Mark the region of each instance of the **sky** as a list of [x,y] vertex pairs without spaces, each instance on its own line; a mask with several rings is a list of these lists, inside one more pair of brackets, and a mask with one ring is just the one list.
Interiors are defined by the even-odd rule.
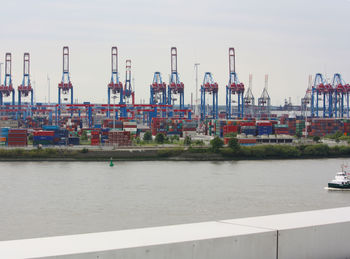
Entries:
[[[97,1],[85,0],[0,0],[0,63],[4,62],[5,52],[11,52],[13,57],[12,70],[13,85],[17,88],[21,84],[23,76],[23,52],[29,52],[31,56],[31,78],[35,91],[36,102],[48,101],[48,76],[50,80],[50,102],[57,102],[58,85],[62,76],[62,46],[70,46],[70,74],[74,89],[74,99],[80,102],[107,102],[107,88],[111,75],[110,52],[112,46],[118,46],[120,81],[125,82],[125,59],[132,59],[132,76],[135,82],[136,102],[143,100],[149,102],[149,86],[152,81],[154,72],[159,71],[167,83],[170,72],[170,47],[178,47],[178,72],[185,85],[185,103],[190,103],[192,92],[195,97],[195,75],[194,64],[199,63],[199,81],[202,82],[205,72],[212,72],[214,79],[219,85],[219,105],[225,105],[225,87],[228,81],[228,49],[233,46],[236,51],[236,71],[241,82],[248,86],[249,73],[253,75],[252,91],[256,99],[261,95],[264,85],[264,75],[269,74],[268,89],[273,106],[284,104],[284,99],[291,97],[293,103],[298,104],[305,93],[308,83],[308,76],[323,73],[330,78],[336,73],[341,73],[345,81],[350,82],[350,29],[349,22],[350,0],[264,0],[247,0],[243,1],[231,0],[152,0],[101,0]],[[4,69],[2,65],[2,84],[4,76]]]

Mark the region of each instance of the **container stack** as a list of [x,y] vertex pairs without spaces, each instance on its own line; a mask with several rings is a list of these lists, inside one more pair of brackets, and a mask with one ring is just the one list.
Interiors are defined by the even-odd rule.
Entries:
[[8,139],[7,144],[8,142],[8,146],[27,146],[27,129],[10,129],[8,135]]
[[316,118],[311,120],[311,130],[310,135],[315,136],[323,136],[331,134],[334,134],[338,132],[344,132],[344,125],[342,121],[343,120],[338,119],[326,118]]
[[272,123],[269,121],[259,121],[255,124],[257,124],[257,134],[260,135],[271,135],[273,131],[272,128]]
[[110,145],[125,146],[131,146],[131,136],[130,132],[126,131],[110,131],[108,134],[108,142],[105,142]]
[[256,134],[256,125],[255,121],[241,121],[240,124],[240,133],[247,135],[251,135],[255,136]]
[[105,119],[103,122],[103,127],[106,128],[113,128],[113,124],[114,126],[115,124],[114,129],[122,131],[123,129],[123,121],[119,120],[114,120],[114,121],[113,123],[113,119]]
[[105,129],[101,129],[101,143],[103,144],[107,142],[108,142],[108,135],[109,129],[107,128]]
[[137,122],[135,121],[130,121],[126,122],[123,122],[123,130],[125,131],[129,131],[131,134],[136,135],[137,131]]
[[1,117],[0,122],[0,128],[18,128],[18,120],[9,119],[8,117]]
[[9,128],[1,128],[0,131],[0,146],[5,146],[7,145],[7,141],[8,137]]
[[68,145],[79,145],[80,143],[80,138],[78,137],[68,137]]
[[289,130],[289,135],[290,135],[294,136],[296,133],[296,118],[288,118],[287,121],[288,126]]
[[350,120],[348,119],[344,119],[346,120],[343,120],[344,133],[345,135],[350,136]]
[[305,130],[305,120],[296,120],[296,132],[294,132],[298,135],[302,136],[302,135]]
[[99,131],[95,130],[92,130],[91,133],[91,145],[98,145],[100,144],[100,140]]
[[162,134],[166,135],[167,129],[167,120],[163,118],[154,118],[152,119],[151,128],[151,132],[153,136],[157,135],[159,133],[164,133]]
[[183,135],[184,137],[188,136],[192,136],[196,134],[196,132],[198,125],[198,121],[196,120],[183,120],[183,126],[182,131],[183,129]]
[[38,131],[34,131],[33,134],[33,145],[54,145],[54,140],[55,132],[53,131],[42,130]]
[[274,126],[274,133],[278,135],[289,135],[289,129],[288,124],[277,124],[275,125]]
[[239,140],[238,138],[238,143],[241,145],[247,146],[251,145],[255,145],[257,141],[256,142],[256,138],[240,138]]
[[176,135],[182,136],[183,126],[183,121],[180,119],[175,119],[171,120],[167,120],[167,129],[166,134],[171,136]]

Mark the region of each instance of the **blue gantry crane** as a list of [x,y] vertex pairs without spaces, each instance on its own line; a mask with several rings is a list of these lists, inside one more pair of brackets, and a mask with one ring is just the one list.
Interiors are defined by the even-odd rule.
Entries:
[[[210,116],[211,114],[212,119],[217,119],[218,117],[218,83],[214,81],[211,73],[210,72],[206,72],[204,76],[203,83],[200,90],[201,92],[201,120],[205,120],[209,114]],[[212,108],[211,113],[207,114],[206,105],[206,93],[212,95]]]
[[235,49],[233,48],[229,48],[229,81],[227,86],[226,87],[226,113],[227,119],[231,119],[232,117],[232,95],[238,94],[237,95],[237,117],[242,118],[243,118],[244,112],[244,84],[240,82],[239,81],[235,68]]
[[[342,77],[340,73],[335,73],[333,77],[332,84],[332,85],[334,92],[334,114],[335,115],[333,116],[343,118],[345,113],[348,118],[349,116],[349,97],[350,85],[346,83],[345,82]],[[346,110],[345,112],[344,98],[346,98]]]
[[329,84],[325,77],[321,74],[317,73],[315,77],[314,82],[312,87],[311,104],[311,116],[314,117],[319,117],[319,111],[321,107],[319,102],[322,102],[322,108],[323,112],[322,117],[324,118],[329,117],[329,118],[333,116],[333,94],[334,90],[331,84]]

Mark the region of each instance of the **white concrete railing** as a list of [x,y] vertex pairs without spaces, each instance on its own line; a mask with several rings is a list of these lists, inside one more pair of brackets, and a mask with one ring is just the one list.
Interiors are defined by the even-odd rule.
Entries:
[[17,258],[45,258],[102,259],[118,258],[128,259],[143,258],[155,259],[159,258],[174,259],[199,259],[266,258],[283,259],[296,258],[300,259],[305,258],[350,258],[350,207],[294,213],[210,222],[127,230],[75,235],[6,241],[0,241],[0,258],[12,259]]

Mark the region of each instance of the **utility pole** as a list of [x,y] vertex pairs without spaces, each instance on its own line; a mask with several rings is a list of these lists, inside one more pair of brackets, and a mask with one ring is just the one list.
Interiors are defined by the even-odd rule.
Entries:
[[195,114],[198,115],[198,68],[200,64],[201,63],[195,63],[194,65],[196,72],[196,90],[195,99],[196,97],[195,102]]
[[50,104],[50,80],[49,75],[47,75],[48,89],[48,104]]
[[0,86],[1,84],[2,80],[1,82],[2,76],[2,69],[1,68],[3,64],[4,63],[0,62]]

